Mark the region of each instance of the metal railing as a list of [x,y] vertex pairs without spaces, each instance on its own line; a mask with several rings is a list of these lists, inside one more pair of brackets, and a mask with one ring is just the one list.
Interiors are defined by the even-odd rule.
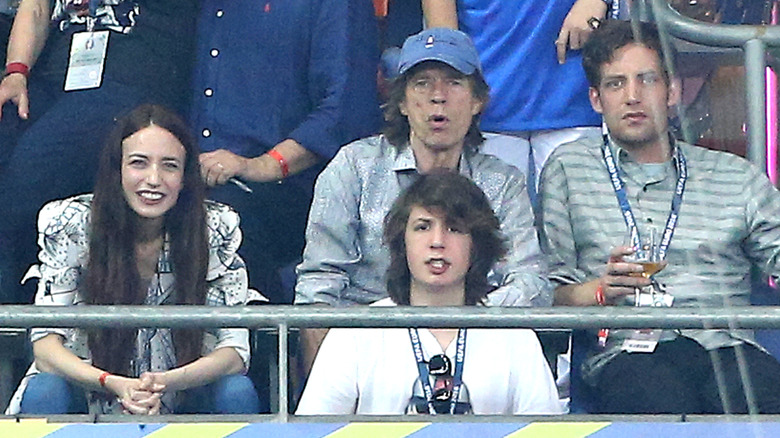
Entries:
[[766,171],[766,82],[765,69],[767,65],[766,52],[768,47],[780,47],[780,26],[760,25],[733,25],[704,23],[681,15],[668,4],[668,0],[650,0],[654,19],[662,36],[667,34],[692,43],[721,48],[743,48],[746,76],[747,118],[746,122],[748,142],[746,158]]
[[[30,328],[35,327],[97,327],[111,325],[117,327],[220,327],[275,328],[278,332],[278,392],[279,408],[274,421],[287,422],[289,359],[288,335],[290,327],[469,327],[486,328],[503,327],[545,329],[573,329],[595,327],[626,328],[660,328],[755,329],[780,328],[780,307],[688,308],[589,307],[579,308],[477,308],[473,307],[443,308],[396,307],[392,308],[331,308],[299,306],[220,307],[200,306],[82,306],[63,307],[0,306],[0,327]],[[692,43],[714,47],[743,49],[745,56],[747,107],[748,159],[765,169],[766,163],[766,131],[765,70],[767,47],[780,47],[780,26],[728,25],[703,23],[680,15],[664,0],[649,0],[655,20],[661,32]]]
[[39,327],[89,328],[107,326],[128,328],[139,327],[219,327],[274,328],[278,330],[278,394],[279,408],[273,421],[289,422],[288,403],[289,354],[288,337],[290,327],[310,328],[315,327],[437,327],[567,329],[595,327],[626,328],[672,328],[743,329],[780,328],[780,307],[688,308],[600,307],[507,308],[489,307],[448,307],[436,308],[414,307],[361,307],[339,308],[308,306],[265,306],[243,307],[181,306],[77,306],[61,307],[0,305],[0,327],[26,328]]

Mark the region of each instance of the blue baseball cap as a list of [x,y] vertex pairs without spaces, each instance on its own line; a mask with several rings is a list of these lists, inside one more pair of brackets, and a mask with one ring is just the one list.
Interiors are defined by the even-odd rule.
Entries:
[[398,62],[398,75],[403,74],[416,65],[425,61],[438,61],[446,64],[468,76],[476,71],[482,72],[480,61],[476,48],[468,35],[460,31],[448,28],[430,28],[407,38],[402,47]]

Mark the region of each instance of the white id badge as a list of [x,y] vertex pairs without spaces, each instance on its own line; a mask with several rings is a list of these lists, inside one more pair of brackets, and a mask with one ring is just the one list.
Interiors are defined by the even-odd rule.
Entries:
[[650,353],[654,352],[662,333],[662,330],[656,329],[645,329],[641,330],[635,330],[631,336],[623,342],[621,349],[624,351],[635,353]]
[[101,85],[109,34],[108,30],[89,32],[80,32],[73,34],[72,39],[68,67],[65,80],[64,91],[70,91],[97,88]]

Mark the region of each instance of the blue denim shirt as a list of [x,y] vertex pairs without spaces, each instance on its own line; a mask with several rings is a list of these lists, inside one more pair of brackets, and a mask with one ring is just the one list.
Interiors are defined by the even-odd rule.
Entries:
[[[378,132],[381,121],[376,88],[376,70],[378,61],[377,28],[370,1],[360,0],[234,0],[230,1],[204,0],[198,26],[197,61],[194,74],[193,108],[191,122],[203,151],[226,149],[249,158],[261,155],[288,137],[324,159],[330,159],[344,143]],[[291,178],[307,181],[309,192],[318,168]]]
[[[302,263],[297,267],[296,304],[325,303],[336,305],[369,304],[387,296],[384,278],[390,259],[389,251],[382,243],[383,220],[396,198],[418,175],[414,156],[409,145],[398,148],[390,144],[384,136],[376,136],[345,145],[318,178],[306,232],[306,244]],[[501,229],[510,246],[508,256],[495,267],[490,279],[492,283],[500,287],[489,295],[489,304],[511,306],[546,306],[552,303],[551,285],[546,278],[546,268],[539,247],[523,173],[494,157],[478,153],[463,153],[459,166],[460,173],[472,179],[485,193],[501,224]]]

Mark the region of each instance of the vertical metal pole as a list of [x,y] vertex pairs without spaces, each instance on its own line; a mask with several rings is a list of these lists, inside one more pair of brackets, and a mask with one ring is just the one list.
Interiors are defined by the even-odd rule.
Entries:
[[766,173],[766,78],[765,74],[766,64],[765,44],[760,39],[752,39],[745,42],[745,57],[747,108],[747,136],[748,140],[747,151],[747,158]]
[[288,325],[285,321],[278,325],[279,334],[278,335],[278,372],[279,410],[277,416],[278,422],[287,423],[289,420],[288,385],[289,369],[288,334]]

